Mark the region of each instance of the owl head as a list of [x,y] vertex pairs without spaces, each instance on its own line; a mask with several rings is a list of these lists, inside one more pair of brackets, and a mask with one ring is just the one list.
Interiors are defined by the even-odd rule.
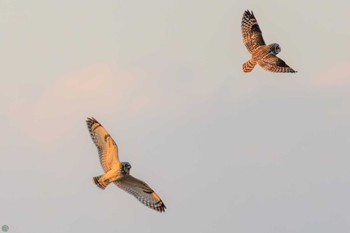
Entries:
[[281,53],[281,49],[279,45],[280,44],[275,43],[273,44],[271,44],[270,51],[273,55],[277,55],[280,51]]
[[129,175],[130,171],[131,167],[132,168],[130,164],[131,163],[126,162],[122,162],[122,174],[125,175]]

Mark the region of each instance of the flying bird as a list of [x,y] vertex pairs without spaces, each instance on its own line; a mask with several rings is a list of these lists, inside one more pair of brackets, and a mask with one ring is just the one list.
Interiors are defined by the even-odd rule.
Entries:
[[241,28],[243,37],[243,41],[246,47],[250,54],[252,54],[252,58],[248,61],[243,64],[243,72],[251,72],[257,63],[264,69],[272,72],[283,73],[293,73],[297,72],[287,65],[283,60],[276,56],[281,50],[279,44],[275,43],[270,44],[266,45],[262,35],[262,31],[261,31],[257,21],[252,11],[245,10],[241,24]]
[[112,182],[120,188],[137,198],[143,204],[159,212],[165,212],[166,207],[160,197],[144,182],[130,175],[131,165],[127,162],[119,162],[118,146],[110,135],[100,123],[93,118],[87,118],[86,123],[92,139],[98,150],[100,162],[105,173],[99,176],[93,177],[93,180],[96,185],[103,190]]

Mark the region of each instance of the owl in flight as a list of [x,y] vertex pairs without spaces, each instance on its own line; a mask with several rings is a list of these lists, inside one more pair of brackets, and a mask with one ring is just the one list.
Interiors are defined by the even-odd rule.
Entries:
[[241,24],[241,28],[243,36],[243,41],[248,51],[252,54],[252,58],[248,61],[243,64],[243,72],[251,72],[257,63],[264,69],[272,72],[285,73],[293,73],[297,72],[288,66],[283,60],[276,56],[281,50],[279,44],[275,43],[267,45],[265,43],[260,28],[256,19],[252,11],[245,10]]
[[100,162],[105,173],[104,174],[93,178],[94,183],[101,189],[105,189],[109,183],[113,183],[138,199],[143,204],[159,212],[165,212],[166,207],[160,197],[144,182],[130,175],[131,165],[127,162],[120,162],[118,154],[118,146],[102,125],[98,121],[93,118],[87,118],[86,123],[92,139],[98,150]]

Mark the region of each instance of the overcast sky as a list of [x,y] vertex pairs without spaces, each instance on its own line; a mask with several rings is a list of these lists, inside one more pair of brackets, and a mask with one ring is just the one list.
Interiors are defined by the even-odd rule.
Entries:
[[[342,0],[324,1],[295,0],[291,1],[177,0],[134,0],[124,1],[72,0],[48,1],[0,0],[0,81],[0,126],[2,130],[0,152],[0,226],[7,224],[13,233],[128,232],[163,232],[176,233],[180,232],[309,233],[350,232],[350,172],[349,168],[350,112],[349,4]],[[112,185],[102,192],[92,181],[92,177],[103,173],[98,160],[97,150],[91,140],[85,122],[87,116],[93,116],[106,128],[118,144],[120,160],[131,162],[133,175],[147,182],[159,195],[167,206],[166,213],[160,214],[142,205],[133,197]],[[267,43],[279,42],[282,50],[278,56],[299,73],[293,74],[277,74],[266,72],[258,66],[249,74],[242,73],[242,64],[251,57],[242,42],[240,23],[245,9],[253,10]]]

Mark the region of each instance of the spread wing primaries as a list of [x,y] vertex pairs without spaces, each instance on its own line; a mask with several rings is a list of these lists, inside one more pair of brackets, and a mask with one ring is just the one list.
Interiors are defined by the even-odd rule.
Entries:
[[105,172],[109,171],[114,163],[119,162],[118,153],[118,148],[112,137],[111,137],[105,129],[96,119],[92,118],[87,118],[86,122],[92,139],[96,146],[97,147],[100,160],[102,166]]
[[281,73],[293,73],[297,72],[288,66],[283,60],[272,54],[269,54],[258,62],[259,65],[264,69],[272,72]]
[[117,186],[135,197],[142,203],[147,206],[155,210],[160,212],[164,212],[166,208],[166,207],[160,197],[144,182],[130,175],[127,175],[123,177],[114,182]]
[[260,28],[256,19],[252,11],[251,12],[247,10],[244,13],[241,24],[241,28],[243,37],[243,41],[248,51],[252,54],[255,49],[260,46],[265,45],[265,43]]

